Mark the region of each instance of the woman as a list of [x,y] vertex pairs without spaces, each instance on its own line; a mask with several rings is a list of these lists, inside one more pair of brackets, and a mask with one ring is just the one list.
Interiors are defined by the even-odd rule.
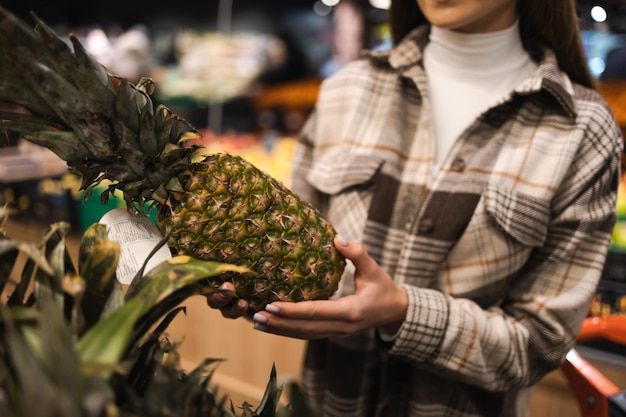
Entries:
[[[530,388],[548,372],[559,367],[574,342],[598,282],[613,226],[622,137],[611,113],[594,88],[581,45],[574,0],[392,0],[390,20],[395,46],[389,51],[368,54],[324,82],[316,110],[304,128],[296,156],[293,189],[317,205],[338,230],[335,246],[352,262],[333,300],[296,303],[275,302],[253,317],[256,330],[309,340],[302,381],[319,416],[522,416],[528,404]],[[242,315],[247,305],[214,296],[208,303],[230,318]]]

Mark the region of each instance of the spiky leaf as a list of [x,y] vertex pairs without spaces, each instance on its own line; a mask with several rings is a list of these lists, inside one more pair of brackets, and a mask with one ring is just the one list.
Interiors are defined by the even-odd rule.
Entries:
[[88,364],[105,364],[116,363],[127,349],[133,328],[138,320],[145,314],[178,290],[206,278],[227,272],[244,272],[246,268],[223,264],[196,260],[186,256],[177,256],[156,266],[142,279],[136,294],[131,293],[131,297],[127,298],[125,304],[118,309],[105,319],[96,324],[82,337],[77,346],[82,362]]

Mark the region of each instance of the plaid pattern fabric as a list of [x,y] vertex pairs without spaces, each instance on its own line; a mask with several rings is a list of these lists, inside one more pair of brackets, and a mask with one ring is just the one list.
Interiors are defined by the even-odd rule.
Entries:
[[[470,416],[517,416],[529,389],[546,373],[558,367],[573,344],[599,279],[614,221],[622,137],[609,108],[595,91],[573,84],[559,70],[549,50],[534,76],[518,87],[511,95],[481,115],[456,141],[439,171],[433,173],[434,150],[426,78],[422,67],[421,47],[427,40],[428,27],[419,28],[391,51],[371,53],[323,83],[316,109],[303,129],[294,163],[293,189],[318,206],[344,237],[365,243],[370,255],[408,291],[410,302],[406,318],[395,340],[385,343],[373,330],[342,339],[309,342],[302,377],[316,411],[323,417]],[[348,267],[336,296],[353,292],[353,268]]]

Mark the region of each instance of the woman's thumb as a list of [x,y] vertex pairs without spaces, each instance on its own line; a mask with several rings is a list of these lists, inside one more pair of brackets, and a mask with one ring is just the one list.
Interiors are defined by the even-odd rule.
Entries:
[[375,261],[368,255],[367,251],[363,245],[357,242],[352,242],[347,240],[338,234],[334,240],[335,246],[339,252],[353,263],[357,271],[367,275],[369,272],[373,272],[373,268],[379,268]]

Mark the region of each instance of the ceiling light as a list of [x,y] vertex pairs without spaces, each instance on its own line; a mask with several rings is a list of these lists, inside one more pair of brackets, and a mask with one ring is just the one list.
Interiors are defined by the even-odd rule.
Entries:
[[607,19],[607,13],[605,9],[603,7],[599,6],[595,6],[591,9],[590,13],[593,20],[600,23],[606,21]]
[[385,10],[389,9],[391,1],[392,0],[369,0],[370,5],[376,8]]

